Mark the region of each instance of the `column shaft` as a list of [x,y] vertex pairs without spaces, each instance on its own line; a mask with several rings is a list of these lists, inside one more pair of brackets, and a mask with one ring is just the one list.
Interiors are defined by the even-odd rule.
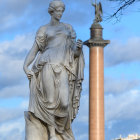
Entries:
[[90,88],[89,86],[90,92],[89,100],[90,104],[89,111],[90,112],[89,121],[90,125],[89,130],[89,139],[92,140],[104,140],[104,48],[99,46],[95,46],[97,47],[90,47],[90,82]]

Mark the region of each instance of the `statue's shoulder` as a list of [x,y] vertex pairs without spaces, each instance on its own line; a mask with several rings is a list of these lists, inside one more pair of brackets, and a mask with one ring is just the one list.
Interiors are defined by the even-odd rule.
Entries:
[[37,35],[43,35],[46,31],[48,25],[47,24],[45,25],[40,26],[38,30],[37,31]]
[[73,29],[72,25],[65,23],[63,23],[66,27],[67,28],[71,30],[73,30]]
[[71,36],[74,40],[76,37],[76,33],[72,26],[72,25],[65,23],[63,23],[67,29],[71,32]]

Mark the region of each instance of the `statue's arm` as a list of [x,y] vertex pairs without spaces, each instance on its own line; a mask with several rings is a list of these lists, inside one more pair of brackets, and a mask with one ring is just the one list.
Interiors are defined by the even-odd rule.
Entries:
[[76,42],[76,33],[72,26],[68,24],[67,25],[69,28],[71,32],[72,48],[74,52],[74,56],[75,58],[80,56],[82,49],[83,44],[82,40],[78,39]]
[[46,36],[45,37],[46,26],[44,25],[45,26],[41,26],[38,30],[36,34],[35,42],[34,42],[33,46],[29,52],[26,58],[24,63],[23,68],[28,78],[31,79],[31,77],[33,74],[33,72],[28,68],[30,64],[34,61],[38,52],[44,48],[45,44],[45,40]]
[[74,54],[74,57],[79,57],[81,53],[83,45],[83,43],[79,38],[76,43]]
[[28,67],[29,67],[29,66],[34,60],[39,50],[38,46],[36,42],[37,41],[35,41],[33,46],[26,57],[23,67],[23,68],[29,79],[30,79],[31,74],[32,76],[31,72]]

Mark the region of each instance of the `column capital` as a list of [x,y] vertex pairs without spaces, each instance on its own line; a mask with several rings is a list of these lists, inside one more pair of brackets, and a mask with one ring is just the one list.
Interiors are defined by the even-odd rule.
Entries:
[[103,48],[110,43],[110,40],[98,40],[90,39],[86,41],[85,40],[84,45],[87,45],[89,48],[94,47],[103,47]]
[[102,26],[98,23],[94,22],[91,27],[90,30],[90,39],[84,42],[84,45],[87,45],[89,48],[94,47],[98,47],[96,46],[100,47],[104,47],[110,43],[110,40],[104,40],[102,36],[102,30],[103,30]]

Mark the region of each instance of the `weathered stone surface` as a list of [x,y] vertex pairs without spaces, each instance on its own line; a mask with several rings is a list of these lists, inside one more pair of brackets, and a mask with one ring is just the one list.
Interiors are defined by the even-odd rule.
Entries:
[[[80,96],[82,88],[82,83],[84,76],[84,59],[82,49],[83,44],[81,40],[76,40],[76,34],[72,26],[68,24],[60,22],[60,20],[65,9],[64,3],[60,0],[52,0],[49,5],[48,11],[51,16],[51,21],[47,24],[40,27],[36,34],[35,41],[32,47],[25,60],[23,68],[29,80],[30,84],[30,93],[29,110],[28,108],[29,113],[25,113],[26,127],[26,140],[62,140],[74,140],[74,138],[71,127],[71,124],[74,119],[75,118],[79,108]],[[29,68],[32,63],[33,63],[31,71]]]
[[[26,123],[25,127],[26,135],[25,140],[49,140],[48,130],[47,128],[47,124],[45,124],[40,120],[34,116],[31,112],[24,112],[25,122]],[[56,133],[58,140],[62,140],[62,138],[57,134]]]

